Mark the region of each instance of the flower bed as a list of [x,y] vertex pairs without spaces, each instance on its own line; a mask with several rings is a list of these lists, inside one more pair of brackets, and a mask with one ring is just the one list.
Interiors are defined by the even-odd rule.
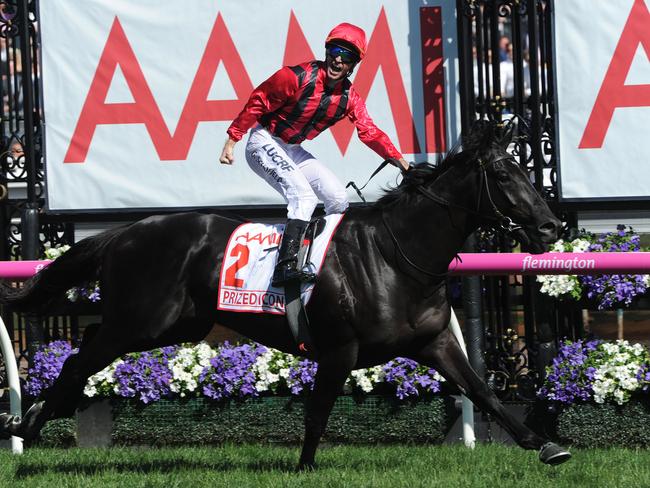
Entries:
[[583,447],[605,447],[613,445],[630,447],[637,446],[650,446],[650,398],[647,393],[650,382],[650,352],[640,344],[631,344],[626,341],[607,342],[596,340],[574,342],[566,341],[561,345],[559,353],[548,368],[545,383],[538,393],[540,398],[551,412],[550,422],[554,424],[550,430],[554,431],[560,441]]
[[[541,292],[555,298],[566,300],[587,300],[600,310],[629,307],[636,299],[647,293],[650,286],[650,275],[636,275],[619,274],[615,275],[586,275],[582,276],[572,275],[539,275],[536,280],[541,283]],[[640,236],[631,229],[619,224],[616,232],[603,233],[598,236],[584,232],[577,238],[571,241],[558,240],[551,248],[550,252],[638,252],[643,250],[640,245]]]
[[[114,444],[137,444],[162,445],[260,441],[296,443],[303,437],[304,399],[313,386],[318,364],[253,343],[234,345],[226,343],[214,348],[205,343],[168,347],[124,356],[102,371],[90,378],[84,390],[86,405],[110,399],[111,408],[80,410],[79,416],[108,415],[113,418],[81,419],[85,425],[112,425],[108,434]],[[353,371],[345,385],[346,395],[338,399],[328,426],[326,440],[341,442],[440,442],[456,413],[452,411],[449,400],[439,396],[442,379],[437,372],[404,358],[398,358],[384,365]],[[76,352],[67,342],[57,341],[47,345],[36,354],[26,385],[27,392],[36,397],[51,385],[59,374],[65,359]],[[73,424],[64,420],[47,424],[42,436],[42,445],[72,445],[76,443]]]
[[[215,348],[205,343],[167,347],[145,352],[126,355],[89,379],[84,391],[87,398],[134,398],[146,404],[164,399],[202,397],[217,401],[255,397],[262,395],[301,395],[313,388],[317,364],[255,343],[232,345],[227,342]],[[392,394],[401,400],[439,393],[442,378],[436,371],[405,358],[397,358],[383,365],[354,371],[347,380],[345,390],[349,393],[367,394],[371,393]],[[66,358],[76,352],[66,341],[55,341],[42,348],[35,356],[26,386],[26,391],[36,398],[55,381]]]

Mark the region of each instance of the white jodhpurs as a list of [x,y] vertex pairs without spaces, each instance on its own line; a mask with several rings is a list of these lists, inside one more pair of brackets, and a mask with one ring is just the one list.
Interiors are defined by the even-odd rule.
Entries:
[[323,202],[326,214],[343,213],[349,206],[345,188],[331,170],[298,144],[288,144],[279,138],[272,136],[263,126],[259,125],[252,129],[246,147],[246,159],[252,170],[266,181],[285,198],[288,204],[288,219],[297,219],[309,221],[319,200]]

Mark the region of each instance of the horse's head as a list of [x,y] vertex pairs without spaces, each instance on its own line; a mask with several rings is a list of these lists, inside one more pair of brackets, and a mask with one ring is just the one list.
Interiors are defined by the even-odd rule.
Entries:
[[492,129],[482,129],[478,139],[478,144],[474,143],[474,168],[479,176],[478,213],[491,223],[495,223],[503,229],[510,231],[531,253],[541,253],[547,251],[550,244],[557,240],[561,224],[551,211],[547,204],[532,184],[513,156],[506,151],[511,142],[511,132],[507,131],[502,137],[497,137]]
[[442,206],[461,210],[469,217],[466,231],[471,231],[481,224],[489,224],[511,232],[531,253],[543,253],[557,238],[561,223],[554,215],[507,149],[511,142],[511,135],[509,131],[500,136],[494,123],[480,123],[463,140],[462,151],[458,145],[451,150],[449,154],[436,165],[422,163],[415,165],[406,173],[400,185],[387,192],[374,206],[383,209],[398,207],[416,207],[422,202],[428,199]]

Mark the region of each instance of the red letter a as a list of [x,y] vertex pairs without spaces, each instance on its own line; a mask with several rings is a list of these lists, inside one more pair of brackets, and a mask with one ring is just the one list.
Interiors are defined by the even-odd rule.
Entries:
[[[75,163],[84,162],[96,127],[101,124],[117,124],[144,123],[153,141],[171,141],[171,137],[150,89],[117,16],[111,28],[105,47],[102,53],[93,79],[67,152],[64,158],[64,163]],[[136,103],[120,103],[106,104],[105,100],[118,63],[120,65],[126,81]]]
[[616,108],[623,107],[641,107],[650,106],[650,84],[634,85],[625,85],[625,81],[639,44],[643,45],[647,56],[650,62],[650,14],[643,0],[636,0],[625,25],[602,84],[579,146],[580,149],[602,147],[607,131]]
[[291,10],[288,30],[283,62],[283,66],[291,66],[303,63],[315,59],[314,55],[306,39],[293,10]]

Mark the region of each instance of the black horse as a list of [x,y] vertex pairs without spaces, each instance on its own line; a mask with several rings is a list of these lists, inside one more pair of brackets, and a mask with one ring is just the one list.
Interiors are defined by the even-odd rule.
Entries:
[[[302,468],[313,466],[317,447],[335,400],[351,370],[381,364],[401,355],[438,370],[482,409],[491,414],[522,448],[540,450],[540,460],[553,465],[567,460],[571,454],[554,444],[547,442],[509,414],[479,376],[472,369],[448,327],[450,312],[445,286],[447,269],[466,239],[482,223],[510,229],[531,252],[543,252],[556,240],[560,224],[507,151],[509,137],[497,141],[493,125],[484,125],[465,138],[463,149],[456,148],[436,166],[421,163],[406,173],[401,184],[372,205],[348,210],[333,238],[308,308],[312,337],[318,353],[318,372],[306,411],[304,443],[299,463]],[[228,237],[240,222],[213,215],[186,213],[152,217],[82,240],[17,290],[5,284],[0,292],[0,302],[21,310],[43,313],[70,288],[88,280],[101,280],[103,321],[93,336],[85,337],[77,355],[70,356],[53,386],[21,418],[0,414],[0,432],[32,439],[49,419],[72,415],[88,378],[125,353],[203,339],[216,322],[265,345],[301,356],[284,316],[227,312],[216,310],[218,278]]]

